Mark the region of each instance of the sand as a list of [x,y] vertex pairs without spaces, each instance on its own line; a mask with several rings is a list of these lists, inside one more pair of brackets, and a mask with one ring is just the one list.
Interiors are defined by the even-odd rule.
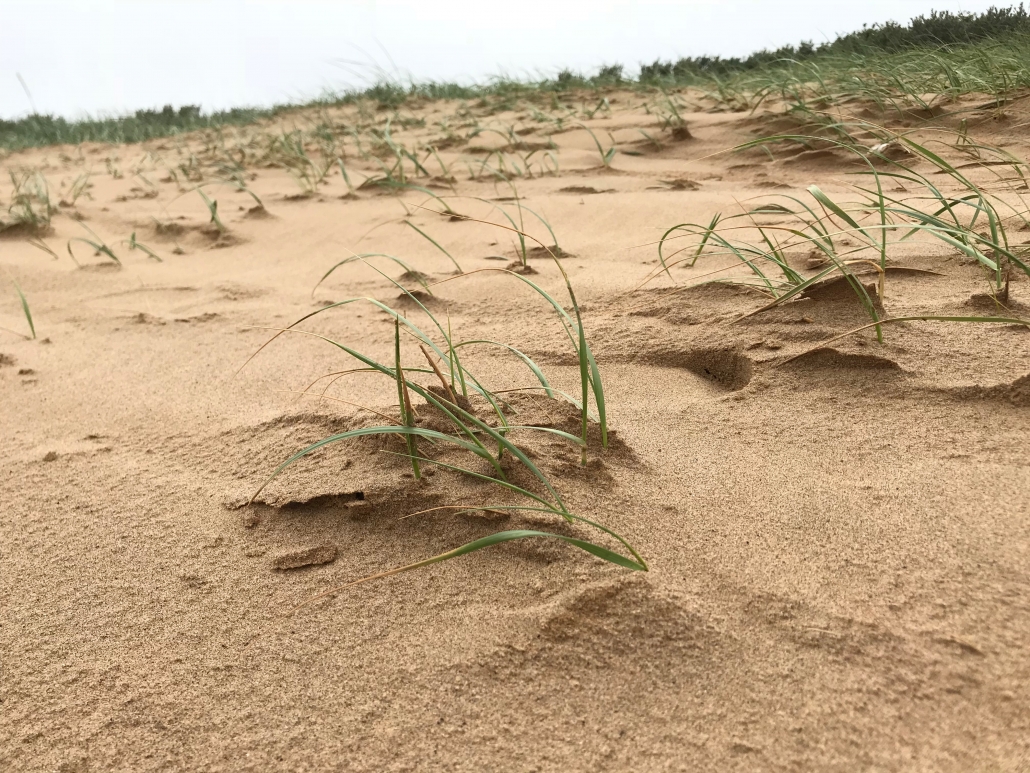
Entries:
[[[4,771],[783,771],[1030,771],[1030,469],[1030,331],[1013,326],[906,323],[888,328],[882,345],[867,331],[785,365],[783,361],[864,322],[864,311],[837,287],[740,321],[765,302],[757,293],[724,285],[684,289],[731,262],[715,257],[640,286],[657,265],[654,243],[670,225],[708,220],[762,194],[802,194],[810,183],[844,196],[852,168],[832,154],[712,154],[778,126],[762,116],[687,110],[692,140],[673,141],[627,92],[588,124],[642,155],[618,154],[606,170],[582,128],[553,134],[561,174],[541,174],[542,149],[518,194],[555,229],[605,381],[614,443],[582,469],[573,445],[539,444],[539,458],[573,509],[622,533],[649,562],[650,572],[630,572],[558,543],[525,540],[353,588],[294,611],[296,605],[333,586],[423,558],[503,528],[561,528],[549,518],[482,512],[401,517],[430,506],[493,501],[492,488],[442,469],[418,482],[383,442],[340,443],[288,470],[250,507],[242,506],[278,463],[306,444],[369,419],[352,405],[282,393],[353,365],[341,351],[308,336],[283,336],[237,373],[270,333],[333,300],[366,295],[395,303],[399,290],[365,266],[342,268],[311,295],[318,278],[353,251],[394,253],[438,281],[451,275],[451,261],[402,221],[406,211],[469,271],[502,267],[516,255],[510,233],[417,209],[425,194],[349,193],[338,172],[306,199],[286,172],[254,160],[273,132],[317,121],[302,110],[266,126],[226,131],[227,144],[249,147],[248,184],[267,205],[262,218],[245,192],[209,187],[227,234],[211,233],[206,205],[167,176],[191,148],[211,179],[214,154],[201,136],[128,146],[56,147],[8,155],[2,168],[39,167],[56,190],[91,168],[94,188],[53,217],[52,258],[19,236],[0,238],[0,264],[29,297],[40,340],[22,339],[25,322],[6,275],[0,311],[0,768]],[[432,304],[462,338],[502,339],[532,356],[563,390],[578,390],[578,368],[552,310],[509,276],[485,271],[435,286]],[[894,264],[923,270],[888,272],[884,308],[889,315],[983,313],[984,273],[955,250],[918,240],[891,255]],[[395,331],[387,315],[366,303],[329,311],[300,326],[389,359]],[[468,354],[469,365],[496,390],[534,383],[517,359],[483,348]],[[337,381],[328,394],[390,413],[398,399],[391,383],[356,374]],[[397,142],[436,139],[460,106],[442,101],[400,111],[428,122],[392,123]],[[1020,104],[1003,119],[970,121],[976,137],[1027,157]],[[492,200],[512,193],[454,163],[455,192]],[[575,410],[529,395],[515,402],[529,421],[571,422]],[[122,268],[76,243],[77,269],[64,245],[84,232],[77,217],[113,246]],[[523,112],[477,112],[484,125],[519,124],[527,144],[548,141]],[[484,135],[440,153],[478,165],[500,137]],[[550,259],[531,257],[534,281],[561,296],[561,277]],[[1013,276],[1011,313],[1028,317],[1030,285]],[[463,198],[452,205],[466,214],[505,222],[486,204]],[[164,259],[159,263],[121,243],[133,233]],[[349,153],[353,177],[374,171]],[[664,140],[660,149],[642,140],[638,127]],[[339,108],[333,120],[354,121],[355,108]],[[419,363],[419,351],[405,342],[405,362]]]

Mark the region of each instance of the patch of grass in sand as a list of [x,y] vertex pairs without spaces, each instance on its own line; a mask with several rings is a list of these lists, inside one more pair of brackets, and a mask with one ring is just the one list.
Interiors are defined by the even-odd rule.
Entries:
[[198,187],[194,189],[202,198],[209,212],[210,218],[210,223],[215,226],[219,233],[225,233],[226,229],[218,214],[218,201],[212,199],[206,194],[202,188]]
[[[255,207],[251,211],[267,211],[262,200],[246,183],[239,175],[223,177],[217,180],[201,183],[196,186],[196,190],[215,185],[227,185],[234,188],[241,193],[245,193],[251,197],[255,203]],[[215,205],[217,208],[217,201]]]
[[597,149],[603,168],[610,168],[613,159],[617,151],[615,139],[609,131],[610,148],[605,149],[593,131],[583,123],[577,123],[576,125],[585,130],[589,134]]
[[[88,231],[93,238],[89,239],[81,236],[74,236],[68,240],[67,249],[73,263],[81,269],[82,264],[76,259],[72,244],[84,244],[92,248],[94,256],[104,255],[120,267],[122,263],[114,253],[114,250],[89,227],[83,223],[78,223],[82,228]],[[148,246],[136,238],[136,233],[134,230],[128,238],[115,243],[124,244],[131,250],[138,250],[151,260],[163,263],[160,256]],[[57,258],[56,254],[40,239],[33,241],[32,245]]]
[[[649,279],[681,263],[693,267],[701,256],[733,256],[751,271],[755,279],[747,283],[770,295],[771,301],[748,316],[779,306],[835,274],[842,274],[868,313],[881,341],[881,303],[885,295],[888,253],[897,246],[922,236],[942,243],[975,260],[984,270],[998,307],[1004,309],[1011,270],[1019,270],[1030,276],[1030,266],[1010,241],[1009,230],[1030,227],[1020,191],[1025,190],[1025,162],[1000,149],[970,144],[961,133],[953,145],[945,146],[965,157],[966,163],[950,162],[940,153],[906,135],[891,135],[880,127],[864,124],[853,128],[881,135],[877,145],[865,147],[837,140],[800,135],[774,135],[733,148],[741,150],[783,142],[814,143],[854,157],[861,166],[855,173],[864,181],[850,186],[859,199],[846,201],[811,185],[808,200],[786,194],[736,214],[717,213],[708,224],[683,223],[670,227],[658,242],[659,266]],[[792,266],[787,251],[809,250],[809,262],[817,273],[807,278]],[[995,192],[971,179],[969,167],[993,174]],[[878,279],[872,296],[855,268],[871,269]],[[958,189],[952,193],[930,176],[942,177]],[[926,173],[914,169],[918,162],[930,165]],[[783,218],[777,222],[759,221],[760,216]]]
[[19,170],[8,170],[13,189],[11,201],[7,209],[7,219],[0,219],[0,233],[26,233],[30,236],[39,236],[49,232],[51,225],[51,219],[55,210],[51,200],[49,185],[44,175],[36,170],[23,169]]
[[91,172],[87,171],[78,175],[71,183],[67,194],[60,199],[60,206],[68,208],[73,208],[81,197],[92,199],[92,197],[88,190],[93,184],[90,182]]
[[275,145],[278,149],[281,161],[301,189],[304,196],[311,196],[317,193],[319,186],[323,184],[333,167],[339,162],[339,166],[346,180],[347,176],[332,136],[321,138],[319,152],[315,155],[310,154],[305,146],[305,141],[300,131],[285,133],[275,139]]
[[[686,106],[680,103],[676,95],[670,93],[664,88],[659,85],[657,97],[652,101],[644,104],[644,108],[647,113],[656,115],[659,120],[661,129],[669,132],[674,140],[685,140],[693,138],[681,112]],[[661,149],[661,143],[642,129],[637,129],[655,149]]]
[[124,240],[120,243],[128,246],[130,251],[137,250],[144,252],[148,257],[159,262],[163,262],[161,258],[148,246],[137,240],[136,232],[133,232],[128,240]]
[[[491,269],[527,286],[553,309],[577,356],[581,388],[578,396],[568,395],[555,388],[532,358],[505,342],[482,339],[455,341],[449,320],[444,324],[417,295],[383,274],[402,294],[403,299],[428,318],[433,335],[421,330],[409,316],[374,298],[350,298],[312,312],[273,336],[259,351],[287,331],[320,338],[358,362],[358,369],[331,374],[333,381],[348,372],[376,373],[397,383],[398,418],[392,422],[338,433],[305,447],[282,462],[254,494],[251,503],[268,484],[298,460],[330,444],[368,436],[396,436],[404,439],[405,451],[383,451],[407,457],[417,481],[428,464],[496,485],[503,497],[490,503],[456,504],[431,510],[461,512],[485,509],[554,515],[569,525],[580,524],[599,531],[619,543],[628,555],[569,534],[528,529],[503,531],[418,562],[364,578],[328,591],[319,598],[355,584],[421,567],[512,540],[532,538],[559,539],[616,565],[635,570],[647,570],[645,562],[627,541],[603,525],[572,513],[549,477],[515,440],[520,434],[541,433],[564,440],[581,448],[581,463],[586,465],[591,424],[597,424],[601,447],[608,447],[606,407],[600,371],[588,344],[579,307],[572,286],[559,261],[554,258],[568,291],[571,314],[551,294],[524,276],[502,269]],[[582,416],[579,436],[550,426],[522,426],[512,422],[509,404],[501,397],[502,391],[488,389],[462,360],[463,349],[487,345],[511,353],[527,366],[547,398],[566,400],[576,406]],[[394,348],[392,362],[385,362],[328,337],[300,330],[297,326],[324,311],[367,302],[394,319]],[[427,364],[402,364],[401,334],[415,341]],[[411,395],[423,399],[426,409],[438,419],[435,427],[422,426]],[[356,256],[333,267],[327,274],[347,263],[367,263],[364,256]],[[472,400],[478,401],[489,418],[479,416]],[[392,418],[380,411],[362,408],[377,417]],[[402,260],[385,256],[409,270]],[[479,469],[473,469],[462,458],[475,462]],[[528,474],[529,483],[514,483]],[[512,464],[521,471],[516,477]]]
[[[1030,84],[1030,67],[1027,63],[1030,47],[1028,40],[1016,39],[979,46],[959,46],[938,51],[917,50],[891,54],[877,53],[855,53],[844,55],[830,55],[809,61],[789,61],[761,73],[742,73],[726,78],[712,77],[711,87],[698,83],[712,101],[732,110],[753,112],[764,103],[780,100],[786,113],[800,122],[826,122],[827,116],[838,121],[860,110],[874,108],[885,116],[922,118],[962,110],[970,112],[993,105],[1000,114],[1008,97]],[[957,99],[968,94],[986,95],[991,100],[986,105],[969,108],[948,107]]]
[[84,244],[93,249],[95,256],[102,255],[106,256],[117,265],[121,267],[121,262],[112,249],[91,229],[84,223],[80,221],[79,225],[90,234],[94,238],[76,237],[69,238],[66,245],[67,252],[77,266],[82,267],[75,255],[72,246],[74,244]]

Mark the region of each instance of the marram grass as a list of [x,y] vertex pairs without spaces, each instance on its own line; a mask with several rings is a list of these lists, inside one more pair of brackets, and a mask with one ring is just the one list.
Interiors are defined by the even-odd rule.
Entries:
[[[553,309],[577,356],[581,387],[578,399],[553,388],[540,366],[526,354],[503,342],[483,339],[455,340],[449,321],[445,326],[419,298],[399,283],[379,272],[426,316],[435,332],[432,336],[399,311],[375,298],[350,298],[316,310],[277,332],[261,349],[286,332],[314,336],[357,361],[357,370],[383,376],[397,384],[397,420],[334,434],[297,451],[282,462],[254,492],[252,503],[268,484],[301,459],[330,445],[370,436],[395,436],[403,439],[405,452],[394,452],[407,459],[417,481],[426,465],[433,465],[493,484],[502,497],[495,501],[456,504],[433,510],[501,510],[552,515],[572,527],[578,525],[600,533],[618,545],[619,550],[563,533],[526,529],[501,531],[405,566],[362,578],[325,592],[322,597],[354,584],[415,569],[514,540],[555,539],[621,567],[638,571],[648,570],[643,558],[625,539],[600,523],[571,512],[554,482],[515,441],[525,433],[543,433],[581,448],[582,463],[586,463],[591,438],[589,427],[596,416],[602,448],[608,445],[606,406],[600,370],[588,344],[578,302],[559,258],[553,257],[568,291],[572,315],[548,292],[524,276],[504,269],[486,269],[442,280],[453,281],[484,271],[498,272],[529,287]],[[514,424],[501,391],[489,390],[462,360],[462,350],[475,346],[497,347],[512,354],[528,368],[548,398],[569,400],[581,413],[579,436],[551,427]],[[318,314],[357,303],[369,303],[389,315],[394,321],[394,346],[392,362],[385,363],[341,341],[298,329],[298,325]],[[418,426],[413,397],[418,397],[445,419],[449,432]],[[402,362],[401,333],[416,340],[429,366]],[[480,462],[480,469],[437,458],[432,451],[447,448]],[[390,255],[355,256],[335,264],[320,281],[337,269],[375,257],[386,257],[411,272],[410,265]],[[502,462],[508,458],[528,473],[533,484],[516,484]],[[471,394],[487,404],[489,421],[475,414],[467,400]],[[442,389],[435,392],[420,382],[425,379],[438,381]],[[365,407],[366,411],[382,418],[384,413]]]
[[[734,148],[740,150],[780,143],[799,143],[806,146],[829,147],[856,158],[861,165],[852,188],[857,201],[829,195],[816,185],[808,186],[808,199],[787,195],[774,197],[782,201],[734,214],[716,213],[708,224],[681,223],[668,228],[658,243],[659,270],[671,276],[670,268],[681,262],[693,267],[701,256],[733,256],[755,276],[747,283],[769,294],[770,301],[747,317],[783,304],[831,275],[842,274],[865,309],[880,340],[883,336],[877,303],[855,272],[856,267],[871,268],[878,273],[877,292],[881,300],[887,291],[885,279],[889,252],[917,236],[930,237],[975,260],[984,270],[995,295],[1003,294],[1010,271],[1019,270],[1030,276],[1030,266],[1011,244],[1009,230],[1030,226],[1029,213],[1014,206],[1006,197],[972,181],[963,168],[905,134],[887,136],[872,148],[839,139],[804,135],[778,135],[762,138]],[[970,165],[992,170],[1003,194],[1025,187],[1024,163],[1001,150],[978,145]],[[822,258],[826,266],[807,279],[789,264],[787,249],[807,248]],[[782,224],[758,223],[755,213],[784,215]],[[904,197],[886,191],[886,182],[907,184]],[[860,124],[851,128],[882,135],[887,131],[869,124]],[[901,148],[909,162],[904,164],[889,154],[890,148]],[[933,170],[925,174],[914,170],[914,161],[926,162]],[[958,192],[946,192],[942,183],[931,179],[931,175],[948,180]],[[1012,171],[1008,179],[996,171],[999,165]],[[955,143],[959,152],[971,153],[962,142]]]

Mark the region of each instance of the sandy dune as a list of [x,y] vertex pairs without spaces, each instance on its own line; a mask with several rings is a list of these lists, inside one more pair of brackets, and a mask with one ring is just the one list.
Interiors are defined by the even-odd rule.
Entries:
[[[418,482],[386,441],[343,443],[304,459],[243,506],[276,465],[309,442],[376,419],[349,404],[283,393],[354,365],[342,352],[308,335],[283,336],[235,374],[271,333],[331,301],[370,295],[421,315],[390,281],[361,264],[341,268],[311,294],[320,276],[353,252],[390,252],[436,281],[452,277],[453,263],[404,221],[406,213],[470,274],[433,287],[425,303],[461,337],[503,340],[531,356],[564,391],[578,390],[578,364],[553,310],[517,280],[498,272],[518,254],[510,231],[438,215],[424,192],[349,191],[337,169],[308,197],[284,169],[259,163],[268,136],[325,119],[303,111],[264,126],[224,132],[266,214],[245,191],[210,186],[225,231],[219,232],[183,167],[213,178],[222,147],[201,136],[130,146],[57,147],[9,155],[0,166],[40,168],[57,194],[92,169],[90,194],[59,210],[45,239],[57,261],[17,234],[0,238],[0,262],[30,300],[39,340],[19,337],[26,324],[7,281],[0,303],[0,502],[0,770],[73,772],[174,770],[949,771],[1030,770],[1030,469],[1030,330],[1016,326],[907,323],[886,327],[882,345],[868,331],[784,363],[868,319],[854,295],[838,284],[740,321],[769,300],[754,290],[700,280],[749,275],[735,260],[714,257],[658,275],[655,243],[668,227],[754,206],[755,197],[819,187],[844,194],[854,168],[834,152],[713,154],[778,127],[774,118],[702,111],[684,113],[694,139],[674,141],[629,93],[614,93],[611,112],[586,121],[606,148],[610,129],[622,150],[607,170],[583,128],[543,129],[521,112],[476,113],[483,126],[519,126],[524,147],[507,149],[506,164],[531,151],[531,177],[516,177],[518,196],[553,227],[605,380],[612,445],[582,467],[574,445],[534,439],[531,449],[572,509],[623,534],[648,561],[650,572],[628,572],[558,542],[525,540],[350,589],[290,613],[296,605],[333,586],[429,556],[502,528],[558,528],[550,518],[496,512],[408,514],[436,506],[494,501],[491,487],[442,468]],[[468,176],[508,140],[493,132],[447,146],[441,120],[462,134],[458,104],[441,102],[403,110],[391,130],[396,143],[436,142],[453,184],[432,158],[414,182],[448,198],[456,212],[503,223],[494,203],[516,212],[508,185]],[[892,252],[882,307],[886,314],[991,314],[983,270],[956,251],[920,240]],[[300,327],[390,359],[394,324],[367,302],[330,310]],[[468,352],[468,363],[494,390],[530,386],[534,379],[518,359],[483,347]],[[338,380],[326,395],[396,413],[392,383],[357,373]],[[524,422],[575,426],[576,409],[529,391],[510,398]],[[1027,142],[1018,105],[1004,121],[970,121],[978,137],[1026,158]],[[87,234],[78,217],[114,249],[122,267],[76,242],[74,265],[65,242]],[[532,280],[566,300],[555,263],[536,253]],[[1012,276],[1010,314],[1030,317],[1028,280]],[[350,147],[347,165],[354,184],[377,170]],[[134,233],[162,262],[120,243]],[[355,107],[329,110],[330,121],[355,122]],[[526,219],[527,231],[551,244],[540,221]],[[406,339],[405,362],[422,357]],[[794,255],[803,273],[812,256]]]

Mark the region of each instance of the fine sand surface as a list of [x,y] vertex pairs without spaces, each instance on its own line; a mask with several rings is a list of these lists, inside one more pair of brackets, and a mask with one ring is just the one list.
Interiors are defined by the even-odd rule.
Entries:
[[[50,257],[17,234],[0,239],[0,452],[0,771],[756,771],[1030,771],[1030,330],[1016,326],[906,323],[886,327],[883,345],[868,331],[786,364],[782,362],[868,320],[852,293],[836,285],[742,321],[766,296],[723,284],[684,289],[705,279],[748,275],[727,258],[706,258],[640,286],[657,267],[655,243],[668,227],[754,206],[754,197],[819,187],[845,197],[852,165],[835,153],[712,154],[781,126],[764,116],[701,111],[685,114],[694,139],[674,140],[626,92],[589,123],[605,146],[609,128],[624,149],[605,170],[587,132],[571,125],[553,135],[560,174],[542,174],[543,149],[517,193],[555,229],[604,379],[613,444],[582,467],[571,443],[533,441],[536,456],[575,513],[599,520],[628,539],[649,563],[649,573],[627,571],[556,541],[524,540],[349,589],[292,612],[322,590],[432,555],[501,529],[563,527],[551,518],[496,512],[407,514],[438,506],[496,502],[496,489],[441,468],[419,482],[385,441],[338,443],[288,469],[249,508],[243,504],[282,460],[316,439],[375,420],[348,403],[295,396],[323,374],[355,367],[343,352],[312,336],[284,335],[236,372],[272,333],[333,300],[372,295],[418,318],[421,312],[386,279],[361,264],[341,268],[311,295],[321,275],[354,251],[396,254],[436,281],[452,276],[453,264],[402,219],[429,233],[469,271],[504,267],[517,254],[510,232],[416,208],[440,206],[423,193],[348,192],[339,171],[308,198],[283,169],[261,165],[259,149],[277,130],[312,127],[318,117],[300,112],[265,126],[225,131],[227,145],[242,148],[250,186],[268,210],[232,187],[209,188],[227,233],[212,232],[205,203],[166,175],[190,156],[211,180],[217,153],[201,136],[132,146],[55,147],[7,156],[0,168],[38,167],[56,190],[92,168],[92,194],[54,215]],[[425,303],[461,337],[503,340],[534,358],[562,390],[578,391],[578,364],[551,308],[511,276],[488,270],[437,285]],[[993,314],[982,269],[945,245],[917,240],[892,254],[886,283],[885,314]],[[392,361],[393,320],[367,302],[330,310],[299,326]],[[504,199],[512,189],[469,174],[502,139],[490,132],[441,150],[459,196]],[[337,380],[326,395],[396,415],[397,391],[392,382],[357,373]],[[534,378],[514,356],[469,348],[466,363],[494,390],[531,386]],[[1002,121],[970,120],[971,134],[1027,158],[1026,121],[1018,106]],[[428,122],[393,123],[397,143],[441,141],[434,121],[458,114],[455,102],[401,110]],[[522,421],[575,426],[575,409],[530,392],[511,397]],[[520,113],[480,115],[484,125],[518,124],[528,148],[545,147],[548,133]],[[122,268],[77,242],[78,269],[65,251],[68,238],[88,237],[77,217],[114,248]],[[566,300],[557,266],[539,253],[529,258],[536,282]],[[18,337],[26,325],[9,279],[17,279],[32,307],[40,340]],[[1030,282],[1012,277],[1011,315],[1030,316]],[[329,563],[282,571],[295,552],[323,546]],[[505,223],[488,202],[450,199],[464,215]],[[354,184],[376,169],[347,150]],[[116,243],[133,233],[164,261]],[[550,245],[546,229],[527,215],[527,230]],[[406,337],[404,362],[426,364]],[[450,196],[446,181],[412,180]],[[643,140],[638,127],[663,140],[660,149]],[[329,112],[349,122],[353,107]]]

